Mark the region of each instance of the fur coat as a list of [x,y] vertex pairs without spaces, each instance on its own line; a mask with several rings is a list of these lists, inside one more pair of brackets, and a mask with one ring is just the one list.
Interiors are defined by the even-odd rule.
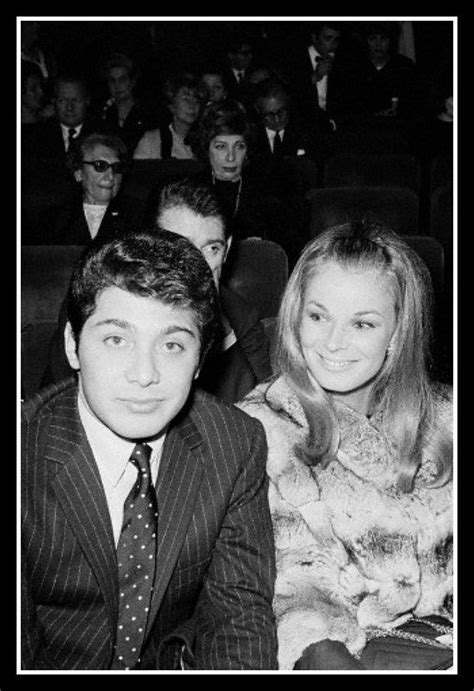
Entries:
[[[443,614],[448,616],[452,593],[452,483],[430,489],[424,486],[433,471],[428,447],[424,451],[424,458],[412,493],[402,494],[395,489],[396,475],[391,444],[380,428],[381,416],[369,419],[339,402],[335,403],[340,431],[340,445],[337,457],[325,468],[308,466],[295,456],[294,445],[304,439],[307,429],[304,413],[296,395],[282,377],[257,386],[238,406],[264,424],[269,448],[267,470],[270,480],[269,498],[272,513],[277,554],[277,575],[274,604],[278,627],[280,669],[291,669],[307,645],[327,638],[342,641],[354,655],[362,650],[373,628],[393,628],[413,615]],[[449,423],[452,412],[451,400],[439,398],[438,411]]]

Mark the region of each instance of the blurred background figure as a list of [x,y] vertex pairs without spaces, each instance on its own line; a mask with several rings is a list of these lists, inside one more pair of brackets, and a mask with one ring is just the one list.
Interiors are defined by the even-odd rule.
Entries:
[[224,100],[227,96],[227,89],[225,83],[225,79],[223,71],[218,67],[206,66],[201,72],[201,78],[207,90],[207,96],[206,105],[211,102],[218,102]]
[[32,156],[43,161],[48,160],[65,161],[65,156],[74,140],[96,128],[98,121],[89,116],[89,109],[90,101],[88,84],[82,76],[73,74],[64,74],[57,77],[54,82],[53,95],[54,116],[40,126],[37,137],[31,152]]
[[43,46],[41,34],[41,22],[37,21],[28,21],[26,20],[21,22],[21,60],[33,63],[38,66],[45,81],[51,80],[55,76],[57,68],[55,56]]
[[366,23],[364,28],[365,34],[365,45],[367,58],[364,65],[363,104],[368,114],[377,117],[391,117],[409,119],[413,119],[420,116],[423,111],[423,104],[419,81],[414,61],[397,51],[399,28],[399,22],[372,21]]
[[133,151],[139,140],[145,131],[150,128],[151,116],[137,97],[135,91],[138,75],[138,70],[134,61],[127,55],[119,53],[114,53],[107,58],[103,70],[103,76],[107,84],[109,97],[102,110],[101,117],[104,129],[121,137],[129,151]]
[[169,114],[169,120],[159,127],[146,131],[137,144],[133,155],[134,159],[190,159],[194,157],[189,138],[192,128],[198,121],[205,98],[204,87],[196,76],[188,73],[181,73],[171,77],[165,82],[164,89],[165,98]]
[[22,61],[21,68],[21,124],[32,124],[40,122],[44,119],[45,95],[45,91],[44,78],[38,65],[30,62]]
[[321,143],[318,143],[317,133],[314,127],[312,132],[307,124],[302,122],[294,110],[288,91],[282,83],[275,79],[266,79],[258,84],[255,99],[255,105],[259,118],[259,124],[257,132],[256,153],[265,154],[270,154],[274,157],[308,155],[315,161],[322,160]]
[[360,84],[357,76],[360,65],[360,55],[355,45],[348,42],[344,23],[326,20],[312,23],[308,26],[306,43],[301,42],[281,58],[287,82],[291,88],[302,115],[318,127],[321,132],[331,134],[347,119],[353,118],[360,109]]
[[240,101],[247,106],[250,100],[248,75],[255,63],[255,47],[253,37],[239,28],[233,28],[230,32],[226,45],[225,54],[223,61],[224,73],[228,94],[230,98]]

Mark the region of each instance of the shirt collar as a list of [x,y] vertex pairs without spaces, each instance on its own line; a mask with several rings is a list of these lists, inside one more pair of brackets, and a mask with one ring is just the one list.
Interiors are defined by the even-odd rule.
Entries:
[[[106,474],[114,486],[118,483],[126,468],[135,443],[122,438],[117,435],[93,415],[83,399],[81,392],[78,393],[78,411],[97,464],[101,472]],[[156,481],[156,470],[166,434],[162,434],[157,440],[148,442],[152,449],[151,464],[152,475]]]
[[74,129],[76,132],[76,137],[79,136],[83,125],[83,123],[81,123],[73,128],[69,126],[65,125],[62,123],[60,123],[63,135],[64,136],[68,137],[69,135],[69,131],[70,129]]
[[[266,127],[265,128],[266,132],[270,142],[273,142],[273,140],[277,132]],[[283,140],[285,130],[284,128],[278,131],[281,140],[282,139]]]

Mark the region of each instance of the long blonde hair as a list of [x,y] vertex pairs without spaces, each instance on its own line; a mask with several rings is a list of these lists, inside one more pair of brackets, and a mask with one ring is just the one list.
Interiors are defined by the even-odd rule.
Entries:
[[302,405],[308,424],[307,440],[294,449],[308,465],[327,465],[336,452],[339,444],[339,434],[335,410],[330,396],[310,378],[300,342],[300,330],[303,304],[307,285],[324,262],[334,261],[344,266],[379,270],[389,281],[395,298],[396,325],[393,346],[376,377],[370,404],[372,410],[383,409],[387,435],[393,440],[398,456],[398,486],[401,491],[410,492],[421,461],[422,451],[429,438],[437,470],[434,485],[444,484],[451,476],[452,460],[452,441],[448,430],[437,429],[437,393],[429,375],[429,366],[433,297],[430,273],[425,264],[400,236],[387,228],[372,222],[357,221],[327,229],[308,244],[301,255],[288,282],[279,311],[274,367],[293,387]]

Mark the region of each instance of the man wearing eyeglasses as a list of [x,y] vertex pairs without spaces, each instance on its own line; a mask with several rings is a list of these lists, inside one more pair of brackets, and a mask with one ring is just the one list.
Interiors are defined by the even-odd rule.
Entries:
[[67,155],[67,163],[80,187],[80,193],[76,198],[60,207],[51,209],[44,215],[40,223],[39,244],[82,245],[87,244],[97,236],[111,237],[119,233],[125,223],[140,222],[142,209],[138,200],[131,201],[125,194],[119,194],[127,164],[127,150],[121,139],[114,135],[99,133],[92,133],[76,140]]
[[296,116],[292,111],[289,95],[283,85],[277,79],[267,79],[257,87],[255,102],[256,111],[260,118],[260,124],[259,137],[257,141],[257,153],[263,153],[272,154],[274,158],[285,156],[307,156],[318,162],[321,154],[316,132],[311,132],[298,121]]

